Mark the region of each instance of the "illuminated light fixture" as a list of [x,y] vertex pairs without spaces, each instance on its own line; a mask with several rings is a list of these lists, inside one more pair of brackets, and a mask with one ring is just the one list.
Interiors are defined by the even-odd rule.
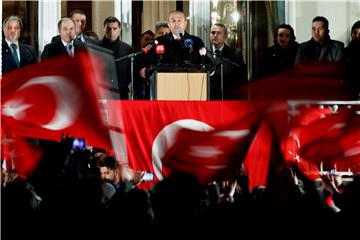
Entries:
[[237,12],[233,12],[231,15],[232,18],[234,22],[238,22],[240,18],[240,14]]

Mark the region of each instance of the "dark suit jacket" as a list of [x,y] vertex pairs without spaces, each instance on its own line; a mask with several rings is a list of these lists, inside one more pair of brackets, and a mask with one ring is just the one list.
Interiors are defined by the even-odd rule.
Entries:
[[[146,61],[156,65],[160,62],[164,64],[168,64],[181,65],[187,62],[197,65],[201,64],[201,57],[199,53],[200,48],[204,47],[203,41],[199,38],[195,36],[189,34],[185,32],[182,41],[175,40],[172,33],[167,34],[159,37],[155,40],[158,40],[158,45],[164,45],[164,53],[162,56],[162,60],[159,60],[159,58],[156,54],[156,47],[153,47],[150,51],[148,55],[149,60]],[[187,39],[191,39],[193,43],[192,49],[185,47],[184,42]]]
[[[229,100],[242,99],[247,96],[237,96],[232,93],[237,91],[235,90],[243,84],[247,83],[247,70],[246,65],[244,62],[242,53],[240,49],[234,48],[230,46],[225,44],[222,50],[221,55],[224,60],[223,63],[223,74],[224,96],[224,100]],[[206,62],[213,64],[216,68],[214,75],[210,77],[210,100],[221,100],[221,60],[215,60],[212,53],[208,52]],[[230,61],[240,65],[240,68],[230,63]]]
[[[17,66],[14,59],[10,48],[4,39],[2,41],[2,73],[5,73],[17,69]],[[25,44],[19,43],[20,57],[20,67],[23,67],[37,62],[37,57],[34,49],[32,46]]]
[[316,63],[321,61],[334,62],[339,62],[343,60],[344,48],[344,43],[328,38],[329,39],[322,44],[316,42],[312,39],[306,42],[301,43],[298,50],[295,62],[295,64],[307,64]]
[[288,48],[284,49],[282,49],[280,45],[276,43],[272,46],[268,48],[264,51],[264,68],[263,75],[269,75],[281,72],[282,71],[288,70],[294,67],[295,63],[295,60],[299,46],[299,45],[300,44],[295,41],[289,44]]
[[[46,45],[44,48],[43,55],[42,53],[41,59],[43,60],[45,59],[63,55],[68,55],[68,54],[60,38],[57,41]],[[75,55],[79,53],[81,51],[86,51],[86,45],[80,41],[73,41],[74,49],[75,47],[74,53]]]
[[[116,61],[116,71],[121,100],[122,99],[128,99],[129,97],[129,88],[128,86],[131,82],[131,74],[130,59],[126,58],[120,61]],[[98,45],[105,48],[112,50],[115,60],[128,55],[134,52],[133,48],[131,46],[120,40],[114,41],[116,42],[111,42],[107,39],[104,37],[103,39],[98,41],[97,44]]]

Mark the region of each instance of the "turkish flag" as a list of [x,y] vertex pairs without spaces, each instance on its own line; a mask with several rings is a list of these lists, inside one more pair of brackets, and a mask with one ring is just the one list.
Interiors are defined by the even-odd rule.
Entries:
[[161,180],[170,172],[163,166],[162,159],[168,149],[174,145],[176,139],[176,135],[180,130],[185,128],[191,130],[205,132],[223,128],[228,125],[237,121],[256,109],[262,109],[262,103],[251,103],[247,101],[176,101],[118,101],[110,100],[106,102],[109,122],[113,124],[117,121],[122,121],[117,125],[123,130],[122,135],[124,143],[124,149],[121,151],[128,153],[124,157],[124,161],[135,170],[141,170],[154,173],[155,180]]
[[[239,170],[246,154],[250,157],[259,157],[248,153],[247,151],[260,121],[262,120],[259,113],[251,113],[246,116],[237,120],[237,121],[222,128],[206,132],[196,131],[184,129],[177,134],[177,138],[173,146],[166,153],[162,160],[164,164],[175,170],[192,174],[197,178],[200,184],[205,184],[211,181],[218,180],[229,180],[234,177],[237,169]],[[251,171],[251,179],[256,178],[252,175],[254,167],[258,167],[262,164],[251,165],[254,159],[248,159],[246,165]],[[259,142],[259,136],[255,137],[256,145],[263,144],[269,144],[269,142]],[[260,149],[252,147],[254,153]],[[260,138],[263,137],[264,132],[260,132]],[[268,141],[267,135],[263,140]]]
[[43,153],[43,151],[30,142],[23,138],[19,138],[19,137],[2,134],[1,138],[1,159],[6,162],[6,171],[10,171],[14,169],[18,176],[25,179],[33,172],[37,165]]
[[[335,164],[339,166],[338,170],[343,170],[352,169],[358,171],[359,167],[359,128],[360,126],[359,117],[356,113],[356,109],[339,109],[338,113],[328,113],[322,114],[317,117],[311,117],[313,121],[306,121],[308,125],[301,121],[293,121],[298,123],[302,122],[301,126],[295,126],[291,129],[289,137],[283,143],[283,154],[286,160],[297,165],[304,175],[310,179],[315,179],[320,177],[319,165],[323,164],[324,168],[328,170],[335,168]],[[309,113],[312,114],[308,109],[304,113],[305,117],[300,114],[299,118],[306,119]],[[316,113],[318,110],[314,109]]]
[[63,134],[69,134],[73,137],[78,138],[86,138],[88,144],[102,148],[110,149],[111,147],[107,128],[103,123],[99,109],[98,95],[96,89],[95,75],[98,76],[101,71],[101,64],[97,64],[96,69],[93,64],[90,64],[90,56],[84,53],[73,58],[63,57],[52,59],[14,71],[4,75],[1,84],[2,122],[9,132],[19,137],[29,137],[59,141]]

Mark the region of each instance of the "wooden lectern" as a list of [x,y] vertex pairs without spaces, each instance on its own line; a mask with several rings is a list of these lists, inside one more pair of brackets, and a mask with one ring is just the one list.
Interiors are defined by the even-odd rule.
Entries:
[[154,75],[152,91],[151,98],[153,100],[201,100],[205,101],[208,100],[209,92],[208,86],[209,86],[208,80],[209,82],[208,74],[197,70],[190,71],[170,72],[165,72],[155,71]]

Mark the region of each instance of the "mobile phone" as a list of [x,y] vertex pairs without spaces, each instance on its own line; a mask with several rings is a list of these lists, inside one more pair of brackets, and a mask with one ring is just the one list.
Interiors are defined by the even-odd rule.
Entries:
[[330,174],[336,174],[336,169],[331,169],[330,172]]
[[81,138],[76,138],[73,140],[72,149],[75,150],[81,150],[85,149],[86,146],[85,139]]
[[145,173],[142,178],[141,181],[153,181],[154,179],[153,173]]

